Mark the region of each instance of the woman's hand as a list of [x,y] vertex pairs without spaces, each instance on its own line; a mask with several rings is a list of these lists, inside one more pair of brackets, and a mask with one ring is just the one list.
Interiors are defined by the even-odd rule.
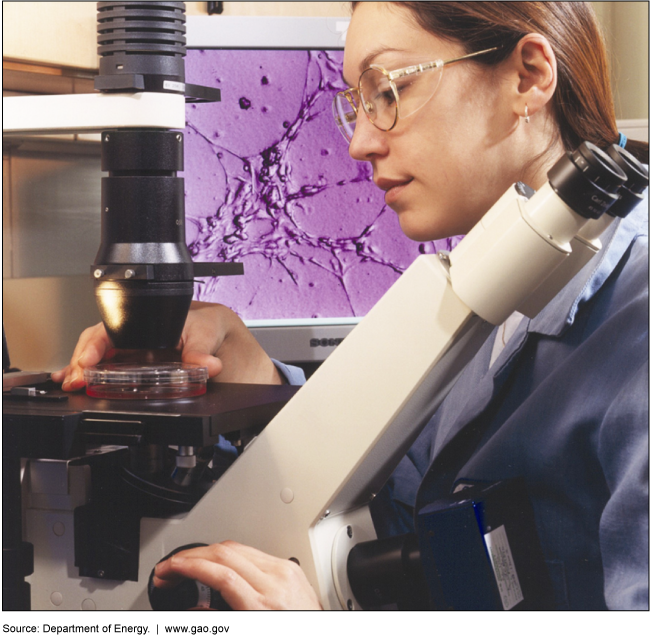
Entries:
[[[239,317],[230,309],[223,305],[193,302],[184,327],[179,345],[180,356],[183,362],[207,367],[209,378],[218,377],[219,381],[228,382],[271,384],[282,384],[282,378],[273,363]],[[104,359],[110,359],[115,353],[103,324],[100,323],[85,330],[80,337],[68,366],[62,370],[52,373],[52,379],[56,382],[62,382],[63,391],[76,391],[85,385],[83,374],[84,369],[97,364]],[[155,360],[156,353],[151,351],[130,353],[130,359],[136,358],[139,363]]]
[[233,610],[318,610],[322,609],[315,592],[301,568],[293,561],[280,559],[248,546],[232,541],[221,543],[189,549],[176,554],[156,566],[154,576],[154,587],[159,588],[172,587],[185,578],[196,580],[218,591]]
[[76,391],[85,385],[83,373],[83,369],[97,364],[106,357],[110,357],[112,345],[102,322],[84,330],[81,335],[75,348],[69,364],[65,369],[51,373],[53,381],[62,383],[62,390],[67,391]]
[[208,367],[209,378],[218,376],[218,381],[225,382],[271,384],[283,384],[282,378],[271,360],[236,313],[227,307],[217,304],[193,302],[182,333],[180,345],[183,362]]

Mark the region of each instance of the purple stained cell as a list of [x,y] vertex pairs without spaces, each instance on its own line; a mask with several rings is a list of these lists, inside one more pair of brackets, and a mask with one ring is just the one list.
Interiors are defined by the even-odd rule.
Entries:
[[419,254],[454,248],[459,238],[423,244],[409,240],[402,234],[395,214],[384,204],[383,193],[373,185],[371,166],[353,161],[332,117],[331,106],[334,93],[346,88],[341,78],[342,52],[189,50],[186,65],[188,82],[213,86],[217,76],[223,101],[188,110],[185,142],[187,243],[196,261],[243,261],[246,275],[205,280],[195,285],[195,299],[227,304],[245,319],[321,318],[363,316]]

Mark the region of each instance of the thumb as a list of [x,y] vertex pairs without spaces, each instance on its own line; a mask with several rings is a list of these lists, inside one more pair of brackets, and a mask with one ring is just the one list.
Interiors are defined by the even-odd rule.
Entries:
[[208,372],[208,377],[212,378],[220,374],[223,368],[222,361],[217,357],[195,350],[184,350],[182,354],[182,359],[183,363],[192,364],[207,368]]

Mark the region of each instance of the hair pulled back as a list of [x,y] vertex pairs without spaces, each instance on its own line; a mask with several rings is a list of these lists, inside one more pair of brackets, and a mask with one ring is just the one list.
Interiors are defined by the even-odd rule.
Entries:
[[[461,43],[468,53],[499,46],[499,50],[476,59],[476,64],[497,65],[510,55],[521,38],[529,33],[539,33],[547,38],[556,56],[558,69],[557,87],[552,104],[562,143],[567,152],[576,149],[585,139],[604,149],[619,140],[604,40],[593,9],[588,2],[414,2],[404,1],[396,4],[411,11],[416,21],[423,29],[445,40]],[[648,163],[648,143],[629,140],[625,148],[640,161]],[[352,2],[353,9],[359,2]]]

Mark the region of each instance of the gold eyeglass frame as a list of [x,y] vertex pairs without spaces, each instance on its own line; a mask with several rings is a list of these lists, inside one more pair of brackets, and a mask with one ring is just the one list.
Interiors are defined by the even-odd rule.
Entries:
[[[447,60],[438,60],[406,67],[389,72],[379,65],[372,65],[363,71],[359,77],[358,85],[337,93],[334,98],[334,117],[337,125],[348,142],[352,141],[346,133],[336,107],[338,97],[343,95],[353,109],[355,122],[358,116],[358,107],[352,94],[356,92],[358,100],[371,123],[378,129],[385,132],[390,131],[396,126],[400,118],[400,105],[399,94],[394,80],[435,69],[440,69],[446,66],[500,49],[500,45],[491,48]],[[360,91],[362,77],[368,70],[378,70],[387,78],[395,99],[395,118],[393,124],[388,128],[382,128],[373,121]],[[352,113],[348,113],[345,118],[348,123],[352,123]],[[415,114],[420,107],[409,115]]]

